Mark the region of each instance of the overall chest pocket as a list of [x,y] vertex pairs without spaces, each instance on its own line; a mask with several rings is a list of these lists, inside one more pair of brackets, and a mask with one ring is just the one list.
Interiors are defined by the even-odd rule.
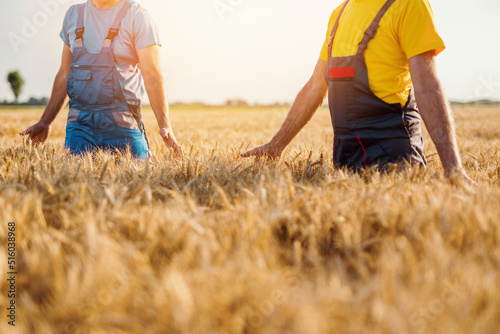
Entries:
[[115,100],[114,92],[113,69],[113,65],[73,65],[70,72],[67,86],[68,95],[77,102],[86,105],[106,105],[113,104]]

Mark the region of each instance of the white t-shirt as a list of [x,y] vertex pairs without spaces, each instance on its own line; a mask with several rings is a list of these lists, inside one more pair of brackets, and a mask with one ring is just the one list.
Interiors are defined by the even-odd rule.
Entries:
[[[120,74],[120,82],[128,103],[137,105],[145,95],[145,91],[138,60],[137,51],[152,45],[161,45],[158,30],[148,11],[136,2],[131,1],[133,5],[122,21],[119,32],[113,42],[113,51],[118,70]],[[122,0],[119,4],[111,8],[103,9],[96,8],[90,0],[85,5],[84,26],[85,30],[83,35],[84,45],[88,53],[99,53],[104,45],[104,41],[115,19],[126,0]],[[67,10],[60,36],[65,44],[69,46],[72,52],[74,51],[78,16],[77,4]]]

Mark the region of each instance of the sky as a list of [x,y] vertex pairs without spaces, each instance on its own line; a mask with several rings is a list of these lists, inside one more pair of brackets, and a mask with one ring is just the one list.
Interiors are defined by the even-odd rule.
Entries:
[[[326,34],[328,21],[333,10],[340,4],[341,0],[138,0],[150,12],[159,27],[162,41],[162,68],[170,102],[201,102],[215,104],[222,103],[227,99],[244,99],[251,103],[291,102],[310,77],[318,58]],[[434,13],[438,30],[448,47],[438,58],[438,72],[448,98],[453,100],[500,99],[500,0],[430,0]],[[14,99],[5,78],[10,70],[19,70],[26,82],[20,99],[25,100],[32,96],[39,97],[50,96],[53,81],[59,67],[63,43],[59,37],[65,12],[72,5],[85,0],[0,0],[0,100]],[[15,46],[8,39],[14,35],[22,37],[23,43]],[[37,24],[36,30],[26,34],[25,25]]]

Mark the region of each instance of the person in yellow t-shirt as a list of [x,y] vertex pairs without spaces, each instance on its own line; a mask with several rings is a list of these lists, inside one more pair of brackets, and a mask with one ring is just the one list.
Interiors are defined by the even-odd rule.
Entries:
[[[380,27],[377,33],[366,50],[365,55],[368,71],[370,86],[375,95],[388,103],[399,103],[403,106],[407,103],[412,84],[408,64],[408,59],[431,50],[435,50],[435,56],[444,50],[445,46],[435,27],[431,9],[427,1],[397,0],[389,9],[380,22]],[[359,45],[351,41],[361,41],[363,35],[386,0],[351,0],[345,10],[333,46],[333,57],[355,56]],[[320,60],[329,61],[328,49],[329,37],[342,6],[334,11],[330,19],[327,37],[321,51]]]
[[435,28],[433,14],[428,0],[347,0],[334,10],[329,23],[327,37],[312,77],[299,94],[281,128],[269,143],[242,154],[243,157],[262,157],[279,158],[286,147],[305,125],[323,103],[327,93],[334,132],[334,164],[356,170],[377,166],[382,169],[389,164],[405,162],[426,166],[421,128],[421,116],[437,148],[447,176],[459,175],[472,184],[463,167],[457,145],[452,112],[445,97],[435,69],[435,57],[446,48]]

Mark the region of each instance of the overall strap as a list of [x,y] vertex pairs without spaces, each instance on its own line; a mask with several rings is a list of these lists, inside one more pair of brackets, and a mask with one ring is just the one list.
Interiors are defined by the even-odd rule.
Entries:
[[125,0],[125,2],[117,15],[113,24],[109,31],[108,35],[105,40],[104,47],[111,47],[112,43],[117,35],[118,35],[120,25],[122,21],[127,14],[132,5],[128,0]]
[[84,26],[84,15],[86,3],[81,4],[77,5],[77,28],[75,34],[76,34],[75,45],[78,49],[79,48],[83,47],[83,34],[85,29]]
[[333,46],[334,39],[338,29],[341,17],[350,0],[347,0],[341,10],[334,25],[330,36],[328,48],[328,58],[330,58],[332,56]]
[[359,55],[364,53],[367,48],[369,42],[374,38],[377,33],[378,29],[380,26],[380,22],[388,10],[396,0],[387,0],[386,2],[377,15],[374,20],[369,27],[365,32],[362,41],[358,45],[358,50],[357,54]]

